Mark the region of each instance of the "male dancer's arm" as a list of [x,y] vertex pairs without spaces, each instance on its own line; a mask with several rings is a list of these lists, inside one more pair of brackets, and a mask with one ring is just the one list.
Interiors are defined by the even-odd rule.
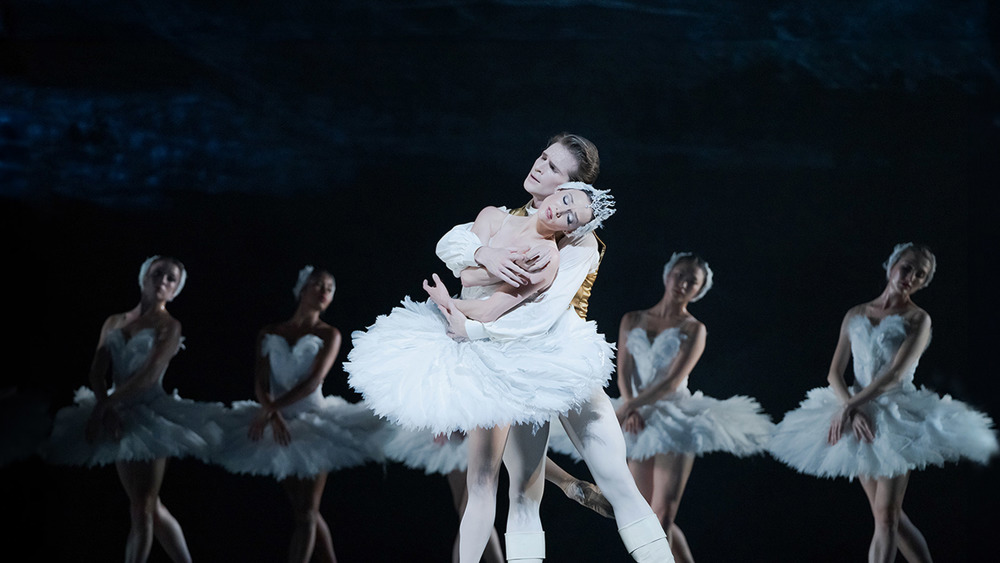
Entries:
[[[592,233],[577,242],[565,236],[560,245],[560,260],[558,272],[551,286],[534,301],[523,303],[495,321],[484,323],[468,320],[465,326],[469,339],[484,339],[503,340],[536,336],[544,334],[570,306],[579,289],[591,272],[596,271],[599,261],[599,252],[596,238]],[[438,242],[436,252],[457,277],[464,268],[478,266],[474,258],[475,252],[483,243],[469,231],[470,224],[456,226]]]

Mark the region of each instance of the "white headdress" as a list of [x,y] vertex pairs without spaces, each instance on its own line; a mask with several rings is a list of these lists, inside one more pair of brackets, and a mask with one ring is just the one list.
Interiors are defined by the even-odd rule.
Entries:
[[299,271],[297,281],[292,291],[297,301],[300,297],[301,292],[314,269],[314,267],[310,265],[306,265]]
[[574,189],[584,191],[589,197],[591,203],[587,206],[592,210],[593,216],[592,220],[566,234],[574,238],[579,238],[603,226],[603,221],[616,212],[614,196],[610,194],[610,190],[600,190],[589,184],[577,181],[563,183],[555,189],[564,190]]
[[[143,286],[144,279],[149,269],[154,262],[161,258],[159,255],[153,255],[144,261],[140,268],[138,279],[140,290]],[[186,268],[180,267],[180,278],[174,293],[168,301],[172,301],[182,290],[186,282],[187,276]]]
[[[693,302],[700,300],[709,290],[713,284],[713,273],[707,262],[699,258],[700,262],[699,267],[703,267],[705,274],[705,279],[702,287],[697,294],[690,300]],[[663,272],[663,280],[665,285],[669,273],[680,259],[687,257],[696,257],[692,252],[674,252],[671,257],[664,267]]]
[[[915,247],[914,243],[910,242],[904,243],[896,244],[890,256],[883,264],[883,266],[886,271],[886,278],[889,278],[891,268],[898,260],[903,252]],[[930,283],[936,270],[936,258],[931,253],[931,267],[923,283],[922,287],[927,287]]]

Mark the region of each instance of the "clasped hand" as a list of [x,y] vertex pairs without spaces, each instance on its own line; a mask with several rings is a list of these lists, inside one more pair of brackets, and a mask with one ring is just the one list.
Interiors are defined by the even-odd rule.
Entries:
[[475,259],[481,265],[493,276],[512,286],[517,287],[534,283],[537,274],[551,262],[554,250],[551,245],[540,245],[533,248],[493,248],[485,246],[481,247],[476,251]]
[[858,408],[845,408],[832,420],[828,433],[828,443],[831,445],[837,444],[842,436],[846,428],[850,428],[858,441],[869,443],[873,442],[874,438],[874,425],[870,417]]

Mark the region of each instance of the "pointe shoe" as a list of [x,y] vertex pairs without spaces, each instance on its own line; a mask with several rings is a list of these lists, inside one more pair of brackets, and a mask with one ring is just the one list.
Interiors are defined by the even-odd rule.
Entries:
[[664,531],[655,515],[650,515],[620,528],[619,532],[626,547],[633,560],[639,563],[675,563]]
[[613,507],[597,486],[589,482],[581,480],[576,480],[568,486],[564,491],[567,497],[592,510],[605,518],[614,519]]
[[505,532],[506,558],[508,562],[515,561],[521,563],[542,563],[545,557],[545,549],[544,532]]

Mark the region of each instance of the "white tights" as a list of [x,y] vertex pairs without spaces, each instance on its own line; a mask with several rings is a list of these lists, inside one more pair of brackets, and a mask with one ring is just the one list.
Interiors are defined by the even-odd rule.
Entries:
[[[542,532],[539,509],[544,487],[544,471],[550,425],[546,424],[536,430],[530,425],[505,426],[488,429],[476,428],[468,433],[468,502],[460,526],[460,563],[478,563],[492,531],[496,512],[496,495],[501,460],[507,468],[510,480],[507,532]],[[595,389],[591,399],[577,410],[559,418],[568,435],[587,464],[596,484],[612,505],[619,529],[654,514],[642,496],[628,468],[624,438],[612,405],[603,389]]]

